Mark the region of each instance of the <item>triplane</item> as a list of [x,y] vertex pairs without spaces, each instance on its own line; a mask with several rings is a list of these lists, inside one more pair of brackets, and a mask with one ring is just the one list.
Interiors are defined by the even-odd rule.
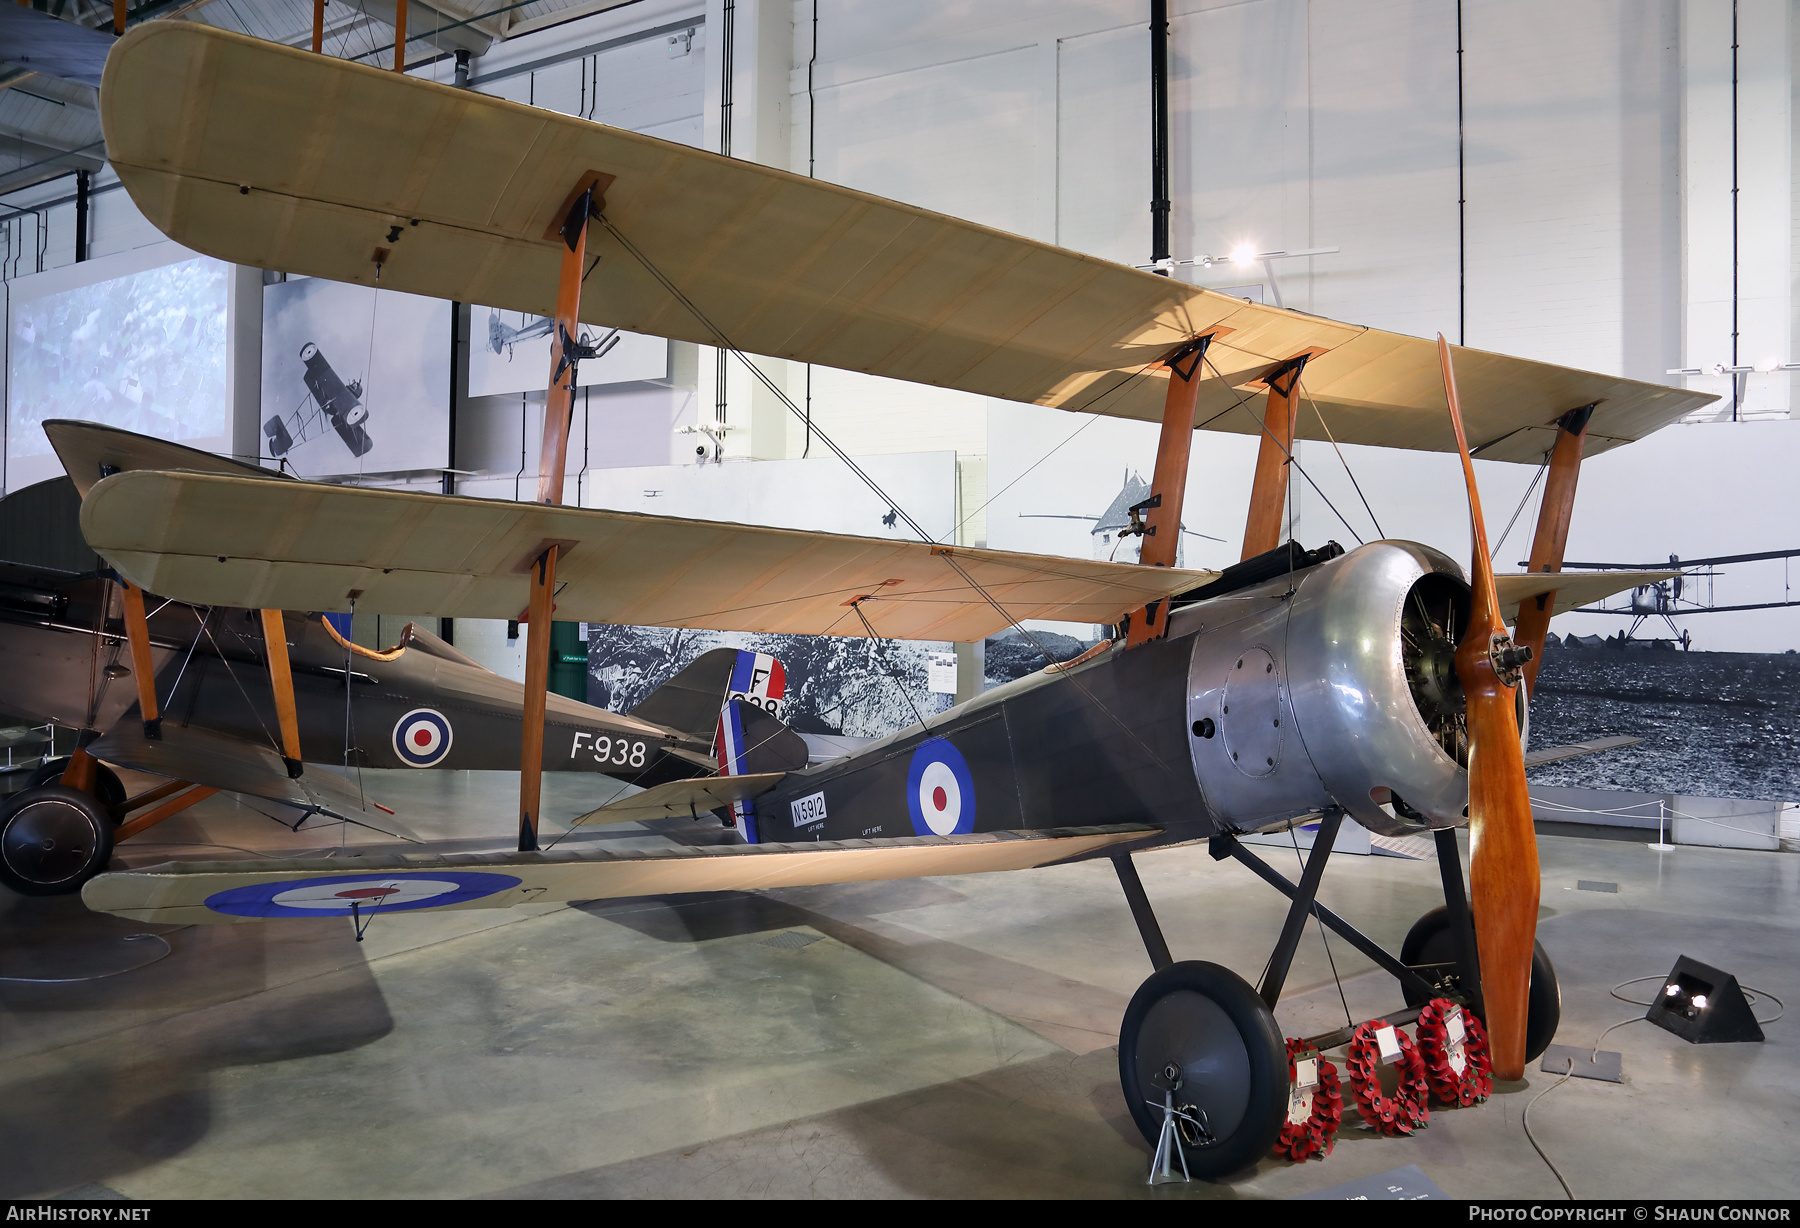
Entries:
[[[851,190],[524,106],[184,24],[143,25],[115,46],[102,93],[109,152],[134,201],[170,237],[228,261],[549,315],[557,321],[538,500],[526,505],[169,469],[122,472],[95,481],[81,509],[87,539],[133,586],[195,604],[320,611],[367,610],[530,620],[517,852],[302,862],[176,863],[95,877],[82,890],[90,907],[135,918],[192,921],[451,908],[977,872],[1110,857],[1155,970],[1126,1009],[1118,1051],[1125,1099],[1150,1144],[1179,1113],[1187,1170],[1218,1177],[1267,1154],[1285,1117],[1289,1057],[1272,1012],[1309,915],[1395,976],[1410,1007],[1445,996],[1487,1020],[1497,1077],[1516,1080],[1556,1026],[1555,973],[1534,940],[1539,884],[1518,719],[1554,612],[1667,574],[1558,576],[1580,458],[1658,430],[1708,399],[1685,391],[1473,351],[1246,302]],[[575,337],[584,322],[1056,407],[1161,422],[1138,565],[561,507]],[[741,792],[744,844],[651,852],[537,851],[544,684],[551,608],[566,619],[677,627],[973,641],[1035,617],[1111,624],[1112,640],[829,763],[796,762],[789,730],[764,708],[733,700],[719,718],[719,776]],[[1436,549],[1394,540],[1307,552],[1280,539],[1292,445],[1327,431],[1335,440],[1460,454],[1474,529],[1474,580]],[[1248,867],[1293,901],[1259,988],[1219,965],[1173,960],[1132,863],[1135,853],[1196,839]],[[1335,835],[1347,819],[1384,834],[1427,833],[1436,841],[1446,900],[1393,956],[1315,901]],[[1172,567],[1195,429],[1252,433],[1261,439],[1241,562],[1218,575]],[[1529,572],[1492,575],[1470,457],[1550,465]],[[1270,868],[1238,839],[1314,816],[1320,831],[1297,884]],[[1467,890],[1453,832],[1466,821],[1473,837]]]

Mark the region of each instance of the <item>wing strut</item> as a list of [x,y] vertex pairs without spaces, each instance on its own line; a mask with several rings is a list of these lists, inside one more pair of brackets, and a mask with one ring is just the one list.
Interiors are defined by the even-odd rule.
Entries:
[[[1585,431],[1597,403],[1574,409],[1557,420],[1557,435],[1550,459],[1542,504],[1528,564],[1528,572],[1561,573],[1585,440]],[[1555,609],[1555,592],[1550,592],[1519,604],[1515,622],[1515,641],[1532,649],[1532,656],[1523,668],[1528,700],[1535,690],[1535,680],[1542,661],[1548,627]]]
[[[1186,343],[1163,360],[1170,373],[1151,491],[1145,501],[1130,509],[1135,525],[1140,511],[1146,511],[1141,530],[1140,562],[1148,566],[1173,567],[1176,562],[1181,530],[1183,504],[1193,436],[1201,366],[1214,336],[1223,330],[1215,329]],[[1131,617],[1127,641],[1128,648],[1166,636],[1170,602],[1157,599]]]
[[1240,560],[1246,560],[1277,548],[1280,543],[1299,405],[1299,384],[1304,367],[1315,351],[1309,350],[1281,362],[1264,377],[1268,393]]
[[154,670],[142,589],[121,578],[125,627],[145,737],[154,740],[160,737],[160,714],[155,687]]
[[282,754],[290,778],[298,778],[303,771],[295,697],[287,645],[283,612],[278,609],[262,609],[260,613],[272,690],[282,742]]
[[[579,310],[590,217],[597,215],[610,177],[591,172],[579,182],[548,238],[561,238],[563,245],[540,460],[537,503],[560,505],[579,358],[592,355],[579,343]],[[545,542],[540,552],[527,562],[531,580],[527,621],[526,675],[523,702],[519,852],[536,851],[540,812],[543,744],[557,561],[565,543]]]

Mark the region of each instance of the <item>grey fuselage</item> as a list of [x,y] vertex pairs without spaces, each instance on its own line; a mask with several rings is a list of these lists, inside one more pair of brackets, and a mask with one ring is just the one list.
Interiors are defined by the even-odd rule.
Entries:
[[1430,548],[1403,542],[1377,542],[1313,567],[1176,610],[1167,638],[1129,649],[1116,640],[1109,651],[1072,668],[1046,670],[1003,686],[841,758],[792,774],[756,802],[758,840],[833,840],[1146,823],[1180,838],[1272,828],[1335,804],[1378,833],[1401,834],[1461,823],[1467,802],[1467,772],[1428,729],[1402,649],[1402,612],[1425,591],[1467,606],[1467,585],[1457,564]]

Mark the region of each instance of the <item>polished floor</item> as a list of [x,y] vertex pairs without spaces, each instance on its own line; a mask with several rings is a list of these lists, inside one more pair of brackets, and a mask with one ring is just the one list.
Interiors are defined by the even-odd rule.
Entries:
[[[1148,1152],[1127,1117],[1116,1076],[1116,1028],[1128,997],[1150,969],[1105,862],[1010,874],[786,891],[378,918],[359,945],[345,919],[155,928],[87,914],[74,899],[22,900],[0,890],[0,1196],[173,1197],[1064,1197],[1287,1198],[1414,1163],[1453,1197],[1561,1197],[1556,1179],[1525,1138],[1521,1113],[1558,1080],[1535,1071],[1479,1108],[1435,1111],[1428,1131],[1404,1140],[1362,1132],[1352,1109],[1330,1157],[1298,1166],[1272,1157],[1220,1185],[1145,1187]],[[1618,981],[1664,973],[1684,952],[1800,1005],[1800,855],[1543,838],[1543,939],[1562,977],[1564,1044],[1591,1044],[1606,1026],[1642,1013],[1608,995]],[[1611,1033],[1603,1047],[1623,1053],[1623,1085],[1571,1080],[1531,1108],[1532,1132],[1579,1196],[1793,1197],[1792,1121],[1800,1096],[1799,1019],[1781,1019],[1763,1044],[1691,1046],[1641,1021]],[[1176,958],[1214,960],[1254,979],[1279,926],[1284,902],[1242,868],[1188,847],[1138,858]],[[424,834],[479,848],[510,828],[516,778],[496,773],[368,773],[367,789]],[[1313,1033],[1400,1006],[1392,982],[1336,940],[1327,950],[1314,934],[1303,945],[1277,1015],[1289,1035]],[[1321,899],[1391,947],[1440,895],[1431,862],[1343,856],[1328,872]],[[353,842],[336,828],[291,833],[219,797],[121,849],[132,864]],[[99,970],[130,935],[161,928],[168,956],[120,975],[50,982]],[[602,801],[592,778],[548,777],[546,813],[570,817]],[[693,827],[660,834],[635,825],[575,838],[648,842],[702,837]],[[1617,893],[1576,888],[1581,880],[1616,883]]]

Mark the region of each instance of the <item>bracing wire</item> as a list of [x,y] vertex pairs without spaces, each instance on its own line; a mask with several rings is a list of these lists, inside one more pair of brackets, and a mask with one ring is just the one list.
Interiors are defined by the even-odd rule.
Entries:
[[910,708],[918,725],[928,733],[932,732],[914,701],[910,692],[884,650],[880,648],[885,642],[876,632],[862,611],[860,601],[854,601],[851,607],[867,631],[873,653],[879,649],[888,673]]
[[1495,559],[1530,498],[1547,471],[1550,453],[1546,452],[1544,461],[1526,489],[1501,535],[1494,544],[1490,553],[1490,563]]
[[[620,245],[634,259],[715,338],[720,348],[734,354],[751,375],[796,416],[804,416],[800,409],[677,285],[602,214],[596,219]],[[902,519],[921,542],[933,543],[931,535],[825,432],[815,425],[813,430],[823,444]],[[953,552],[946,551],[939,556],[1011,627],[1019,632],[1050,665],[1057,661],[1040,640],[1016,619],[964,568]],[[1066,678],[1157,765],[1179,779],[1183,776],[1110,708],[1098,700],[1074,672]],[[1116,387],[1129,382],[1129,377]]]
[[[1274,443],[1285,458],[1285,462],[1302,476],[1360,545],[1366,544],[1361,536],[1300,464],[1292,449],[1282,443],[1269,429],[1266,423],[1256,417],[1253,411],[1247,409],[1247,403],[1254,393],[1244,393],[1232,406],[1209,419],[1195,429],[1200,429],[1235,409],[1242,408],[1258,423],[1258,433]],[[1223,381],[1223,375],[1207,356],[1206,365]]]
[[1386,538],[1386,533],[1382,528],[1349,464],[1324,418],[1316,402],[1305,389],[1303,372],[1298,384],[1299,390],[1314,410],[1320,424],[1332,446],[1366,511],[1370,516],[1379,538]]

